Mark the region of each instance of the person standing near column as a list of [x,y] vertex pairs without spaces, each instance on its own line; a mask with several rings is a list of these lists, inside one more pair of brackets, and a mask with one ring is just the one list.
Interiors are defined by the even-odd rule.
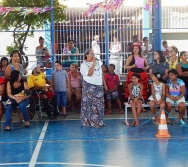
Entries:
[[121,50],[121,44],[116,37],[113,37],[113,42],[110,43],[110,50],[111,54],[110,55],[109,64],[114,64],[116,66],[115,73],[119,75],[120,74],[122,74],[122,57],[119,53]]
[[101,54],[99,43],[98,45],[99,40],[99,36],[97,35],[94,36],[94,41],[92,43],[92,49],[96,58],[99,60],[100,60],[100,52]]
[[152,45],[150,44],[149,43],[148,37],[144,37],[143,39],[143,43],[142,48],[143,54],[147,60],[149,65],[150,64],[152,63]]

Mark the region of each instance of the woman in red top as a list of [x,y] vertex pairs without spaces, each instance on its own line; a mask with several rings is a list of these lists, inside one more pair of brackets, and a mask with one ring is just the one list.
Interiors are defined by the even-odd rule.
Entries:
[[0,120],[1,120],[3,113],[3,111],[2,106],[3,108],[2,104],[1,99],[2,101],[2,97],[5,93],[5,89],[6,83],[7,82],[5,78],[5,72],[6,68],[8,65],[8,59],[6,57],[2,57],[0,63]]
[[128,70],[129,70],[127,75],[126,82],[126,92],[125,97],[128,98],[129,96],[128,85],[130,84],[132,76],[132,74],[137,73],[139,73],[141,78],[140,79],[140,83],[143,84],[143,95],[144,100],[147,100],[148,96],[147,98],[148,81],[148,76],[147,72],[146,72],[149,67],[148,63],[145,57],[141,53],[141,47],[139,43],[133,43],[132,48],[133,48],[132,53],[127,59],[125,66],[125,69]]
[[81,94],[82,96],[81,87],[81,75],[79,71],[78,70],[78,65],[73,63],[73,64],[70,65],[70,71],[68,72],[70,87],[70,92],[67,92],[67,95],[69,106],[67,107],[71,109],[74,105],[73,104],[72,95],[75,95],[76,97],[76,101],[73,103],[75,104],[81,101]]

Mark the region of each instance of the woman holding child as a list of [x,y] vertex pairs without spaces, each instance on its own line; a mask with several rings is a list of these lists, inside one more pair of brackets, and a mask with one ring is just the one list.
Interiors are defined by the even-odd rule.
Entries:
[[143,92],[142,97],[143,95],[144,100],[147,100],[147,96],[148,82],[148,75],[146,71],[148,70],[149,66],[145,57],[141,53],[141,47],[139,43],[133,43],[132,48],[133,48],[132,53],[132,55],[128,57],[125,65],[125,69],[129,70],[126,81],[126,93],[125,97],[127,98],[129,97],[129,93],[128,86],[131,82],[132,75],[135,73],[138,73],[140,76],[140,83],[143,84]]
[[[64,60],[63,63],[63,67],[71,67],[69,66],[73,63],[77,64],[77,57],[79,53],[79,52],[78,48],[74,46],[74,40],[69,40],[68,45],[65,45],[64,51],[67,50],[67,53],[63,55],[62,59]],[[68,53],[70,54],[67,54]]]
[[7,82],[7,94],[9,99],[8,102],[6,110],[6,121],[4,130],[6,131],[10,131],[11,129],[11,118],[13,109],[17,107],[18,106],[21,111],[25,121],[25,126],[26,128],[30,126],[28,113],[27,108],[28,103],[29,105],[29,92],[27,82],[21,80],[21,76],[20,71],[15,70],[11,72],[10,81]]
[[6,82],[7,82],[5,78],[5,71],[8,65],[8,58],[6,57],[2,57],[0,63],[0,122],[1,120],[3,115],[3,111],[2,98],[5,97],[5,96],[6,92],[5,94]]

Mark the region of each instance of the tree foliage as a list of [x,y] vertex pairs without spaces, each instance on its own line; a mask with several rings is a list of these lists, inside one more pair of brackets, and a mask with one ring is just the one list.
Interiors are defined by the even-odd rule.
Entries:
[[[14,43],[13,48],[18,48],[21,54],[24,54],[23,50],[25,42],[28,36],[33,36],[35,28],[41,28],[46,22],[48,19],[51,23],[51,12],[49,11],[44,13],[38,14],[30,14],[25,16],[16,14],[18,13],[13,13],[11,12],[4,16],[0,14],[0,29],[3,30],[8,30],[13,27],[14,28],[13,35],[14,39]],[[2,0],[1,4],[0,5],[4,7],[41,7],[50,6],[50,0]],[[59,0],[53,0],[54,6],[54,21],[57,22],[66,20],[65,10],[66,6],[62,5],[57,1]],[[10,51],[10,47],[9,45],[9,49]]]

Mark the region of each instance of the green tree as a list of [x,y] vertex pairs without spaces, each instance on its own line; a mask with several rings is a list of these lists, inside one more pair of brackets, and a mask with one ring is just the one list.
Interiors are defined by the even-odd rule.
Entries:
[[[26,16],[11,12],[6,15],[7,16],[0,15],[0,29],[3,30],[8,30],[13,27],[14,29],[13,33],[14,43],[13,45],[8,47],[7,50],[11,51],[11,47],[19,49],[20,52],[23,56],[24,52],[23,50],[25,42],[28,36],[33,36],[34,32],[35,29],[40,28],[45,24],[48,19],[50,23],[51,21],[51,12],[49,11],[44,13],[43,13],[35,15],[36,14],[30,14]],[[50,6],[50,0],[3,0],[0,4],[0,6],[5,7],[41,7]],[[54,18],[55,22],[63,21],[67,19],[66,18],[65,12],[66,6],[62,5],[57,1],[59,0],[53,0],[54,6]],[[27,56],[26,58],[26,62],[28,60]]]

